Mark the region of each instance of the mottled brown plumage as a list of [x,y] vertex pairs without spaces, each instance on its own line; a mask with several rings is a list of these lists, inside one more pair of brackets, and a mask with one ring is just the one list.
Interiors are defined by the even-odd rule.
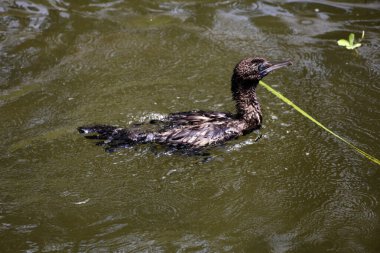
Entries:
[[77,128],[80,133],[86,134],[86,138],[103,140],[98,144],[102,144],[109,148],[122,147],[134,145],[140,143],[157,143],[173,147],[180,148],[197,149],[223,142],[251,132],[261,127],[262,119],[262,115],[260,107],[256,94],[256,88],[260,80],[269,73],[274,70],[291,64],[289,61],[273,64],[262,58],[245,58],[237,64],[234,69],[231,81],[231,89],[236,105],[236,114],[217,112],[194,111],[175,113],[170,114],[162,120],[154,120],[148,123],[155,125],[156,131],[148,131],[142,129],[141,124],[126,128],[119,128],[114,126],[102,125],[96,125],[84,126]]

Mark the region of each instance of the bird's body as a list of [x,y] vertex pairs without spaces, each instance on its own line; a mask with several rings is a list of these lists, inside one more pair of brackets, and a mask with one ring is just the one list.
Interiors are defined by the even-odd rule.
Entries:
[[[197,149],[225,142],[251,132],[261,127],[262,117],[260,106],[256,96],[256,88],[259,80],[273,70],[291,64],[289,61],[276,64],[272,64],[261,58],[248,58],[239,62],[235,68],[231,79],[232,84],[231,88],[237,111],[235,114],[219,112],[193,111],[176,113],[170,114],[162,120],[153,120],[148,123],[137,124],[128,128],[120,128],[115,126],[103,125],[93,125],[78,127],[80,133],[86,134],[86,138],[102,140],[99,144],[103,144],[108,148],[114,148],[126,146],[131,146],[140,143],[156,143],[177,148]],[[150,125],[156,130],[151,130],[145,125]]]
[[155,134],[155,142],[172,146],[185,147],[203,147],[223,142],[243,134],[239,126],[239,121],[231,114],[219,112],[192,111],[190,112],[186,112],[170,114],[164,121],[165,126],[162,130]]

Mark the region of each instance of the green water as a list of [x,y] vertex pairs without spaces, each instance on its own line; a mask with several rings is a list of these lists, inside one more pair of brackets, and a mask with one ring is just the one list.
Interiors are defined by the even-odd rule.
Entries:
[[[147,145],[108,153],[76,133],[76,127],[87,123],[103,123],[124,125],[159,117],[171,112],[198,109],[224,111],[234,111],[229,82],[233,67],[241,58],[253,55],[275,60],[291,59],[294,65],[270,75],[265,80],[325,125],[373,156],[380,158],[380,3],[376,1],[239,1],[57,0],[2,0],[0,8],[0,252],[331,252],[380,252],[380,167],[366,159],[343,143],[319,128],[260,86],[258,92],[264,115],[263,138],[256,142],[254,133],[212,150],[211,159],[167,153]],[[337,46],[336,41],[354,32],[358,37],[363,29],[366,33],[362,46],[354,52]]]

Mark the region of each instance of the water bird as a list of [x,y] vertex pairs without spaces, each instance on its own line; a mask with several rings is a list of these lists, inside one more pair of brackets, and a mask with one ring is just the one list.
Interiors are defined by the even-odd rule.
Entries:
[[262,123],[262,114],[259,102],[256,93],[256,89],[260,80],[274,70],[293,64],[289,61],[284,61],[276,63],[272,63],[261,57],[249,57],[240,61],[234,68],[231,80],[231,86],[232,96],[236,106],[236,113],[231,113],[208,111],[193,111],[172,113],[160,120],[152,120],[146,123],[141,123],[135,124],[126,128],[110,125],[92,125],[82,126],[77,128],[79,132],[89,139],[101,140],[96,144],[105,146],[106,150],[113,150],[120,147],[129,147],[137,144],[156,143],[168,146],[173,148],[195,150],[223,143],[227,141],[249,133],[260,128]]

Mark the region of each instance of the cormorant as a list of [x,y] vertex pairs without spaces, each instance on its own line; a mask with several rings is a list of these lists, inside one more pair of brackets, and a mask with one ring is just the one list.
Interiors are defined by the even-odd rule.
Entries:
[[[260,57],[250,57],[242,60],[236,65],[233,71],[231,82],[231,89],[233,97],[236,103],[236,113],[213,112],[201,111],[193,111],[174,113],[170,114],[162,120],[151,120],[149,123],[139,124],[126,128],[108,125],[91,125],[78,127],[78,132],[85,134],[85,138],[102,140],[97,143],[103,145],[109,150],[120,147],[126,147],[141,143],[156,143],[176,148],[195,149],[199,149],[204,147],[221,143],[249,133],[261,127],[262,121],[262,115],[260,105],[257,99],[256,92],[256,88],[260,80],[272,71],[293,64],[289,61],[285,61],[277,63],[272,63]],[[143,129],[143,124],[154,124],[156,130],[152,131]]]

